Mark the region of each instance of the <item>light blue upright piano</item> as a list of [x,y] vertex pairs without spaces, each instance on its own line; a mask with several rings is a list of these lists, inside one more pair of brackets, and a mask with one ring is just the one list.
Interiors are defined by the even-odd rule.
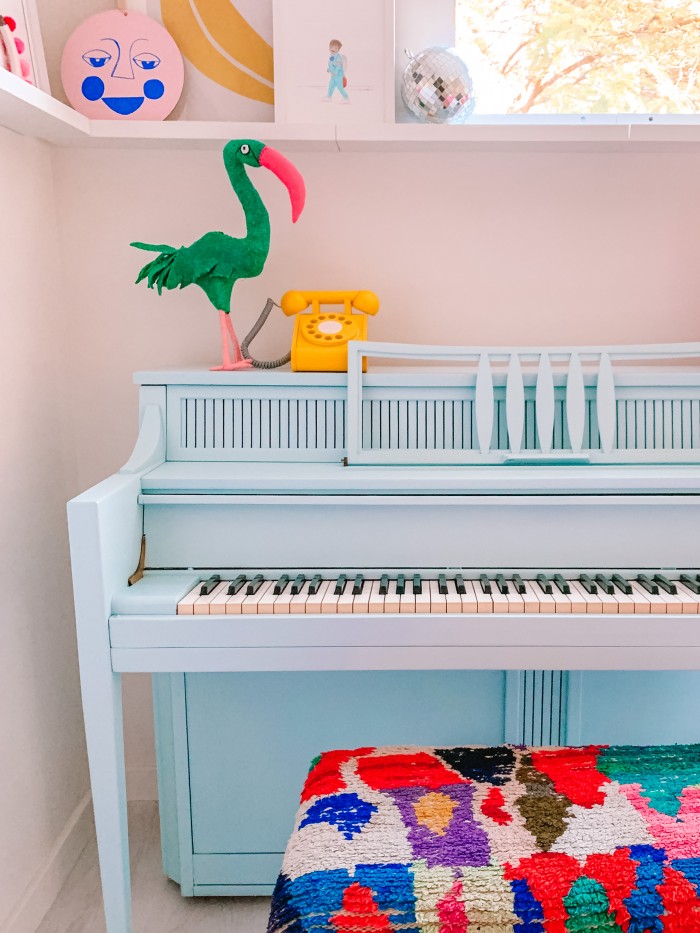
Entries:
[[70,502],[69,515],[84,708],[108,933],[131,931],[120,673],[153,672],[164,868],[186,895],[270,893],[310,759],[322,749],[377,744],[697,742],[700,701],[700,346],[598,348],[431,348],[351,343],[348,374],[180,371],[140,373],[140,430],[132,456],[120,472]]

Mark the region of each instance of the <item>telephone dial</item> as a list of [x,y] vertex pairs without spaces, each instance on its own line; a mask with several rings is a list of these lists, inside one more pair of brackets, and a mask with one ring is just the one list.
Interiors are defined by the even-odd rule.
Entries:
[[[293,371],[338,372],[347,372],[347,345],[350,340],[367,340],[367,315],[375,315],[379,309],[379,300],[372,291],[288,291],[281,299],[281,310],[288,316],[296,315],[291,352],[291,366]],[[324,310],[328,306],[343,306],[337,310]]]

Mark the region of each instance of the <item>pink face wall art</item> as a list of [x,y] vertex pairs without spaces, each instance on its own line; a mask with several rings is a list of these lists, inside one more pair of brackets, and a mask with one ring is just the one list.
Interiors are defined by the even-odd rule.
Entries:
[[65,45],[61,65],[62,82],[67,96],[73,108],[92,119],[121,119],[162,120],[173,110],[182,92],[184,73],[183,59],[175,42],[163,26],[145,15],[130,11],[114,10],[93,15],[76,28]]

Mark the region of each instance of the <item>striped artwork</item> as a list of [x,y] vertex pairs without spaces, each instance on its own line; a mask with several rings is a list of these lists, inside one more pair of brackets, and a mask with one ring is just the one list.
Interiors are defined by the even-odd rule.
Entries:
[[312,762],[272,903],[268,933],[472,933],[592,933],[605,930],[637,933],[700,933],[700,746],[602,746],[542,748],[507,746],[432,748],[396,746],[325,752]]

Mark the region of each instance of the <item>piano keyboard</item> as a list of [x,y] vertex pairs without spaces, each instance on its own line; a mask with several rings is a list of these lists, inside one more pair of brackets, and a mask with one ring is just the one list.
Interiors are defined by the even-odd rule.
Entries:
[[328,578],[318,574],[285,574],[272,578],[262,573],[240,574],[233,579],[222,580],[218,574],[197,584],[177,605],[177,613],[182,615],[275,614],[424,614],[445,613],[478,614],[489,613],[700,614],[700,574],[694,571],[681,574],[677,579],[658,573],[627,575],[620,573],[598,573],[594,571],[566,578],[561,574],[538,573],[533,577],[516,574],[480,574],[473,578],[457,573],[427,576],[411,572],[368,576],[361,573],[348,573]]

